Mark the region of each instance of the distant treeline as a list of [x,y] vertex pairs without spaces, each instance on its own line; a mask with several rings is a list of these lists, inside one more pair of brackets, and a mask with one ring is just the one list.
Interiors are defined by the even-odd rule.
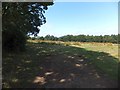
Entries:
[[82,42],[102,42],[100,43],[104,42],[105,44],[105,42],[112,43],[118,43],[118,37],[120,37],[120,34],[117,35],[102,35],[98,36],[88,35],[74,35],[76,36],[72,35],[67,35],[60,37],[56,37],[52,35],[46,35],[45,37],[41,36],[42,37],[36,36],[38,37],[32,37],[31,39],[35,40],[34,39],[42,40],[46,40],[59,41],[69,41]]

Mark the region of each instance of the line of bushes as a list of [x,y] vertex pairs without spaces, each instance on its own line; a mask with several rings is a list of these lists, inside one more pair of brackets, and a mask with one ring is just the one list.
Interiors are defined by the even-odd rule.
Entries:
[[29,39],[36,40],[34,39],[41,40],[45,40],[60,41],[68,41],[83,42],[98,42],[103,43],[101,42],[106,43],[119,43],[118,37],[119,39],[120,35],[120,34],[116,35],[101,35],[97,36],[89,35],[67,35],[60,37],[56,37],[52,35],[46,35],[45,37],[41,36],[40,38],[40,36],[34,37],[31,38],[30,36]]

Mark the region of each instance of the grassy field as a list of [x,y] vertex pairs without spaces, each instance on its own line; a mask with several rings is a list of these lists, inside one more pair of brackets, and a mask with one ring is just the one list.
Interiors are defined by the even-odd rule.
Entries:
[[[36,75],[39,74],[40,71],[44,72],[43,67],[46,66],[49,68],[50,63],[44,60],[51,58],[53,56],[57,57],[57,55],[61,55],[66,56],[70,58],[74,58],[74,57],[78,56],[78,57],[88,61],[87,63],[93,65],[98,71],[106,74],[110,76],[111,78],[116,79],[117,79],[118,75],[118,61],[119,63],[118,54],[118,48],[117,44],[105,43],[90,43],[68,42],[52,41],[48,41],[32,40],[28,40],[26,51],[27,52],[10,53],[4,52],[3,55],[3,73],[2,71],[3,77],[3,87],[22,87],[34,87],[34,84],[30,82],[34,81]],[[57,65],[59,66],[59,61]],[[62,64],[64,64],[63,62]],[[26,82],[28,83],[25,83]]]
[[[111,78],[117,78],[118,76],[117,77],[118,73],[118,64],[119,60],[118,55],[118,44],[106,43],[102,43],[88,42],[90,43],[86,42],[70,42],[54,41],[49,41],[33,40],[27,40],[30,42],[38,43],[42,42],[46,42],[51,44],[53,43],[58,44],[62,45],[61,44],[65,46],[73,46],[69,48],[65,48],[61,50],[64,50],[62,51],[63,53],[66,49],[68,50],[70,54],[74,54],[76,53],[77,55],[81,55],[85,57],[90,60],[92,61],[89,63],[91,63],[97,67],[97,69],[99,69],[108,74],[111,76],[113,77]],[[86,49],[81,51],[80,51],[79,48],[81,48]],[[77,47],[76,50],[72,49],[72,47]]]

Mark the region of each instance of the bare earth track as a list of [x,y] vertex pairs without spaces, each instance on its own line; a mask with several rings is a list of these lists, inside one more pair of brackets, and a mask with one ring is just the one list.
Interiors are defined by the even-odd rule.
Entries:
[[[116,88],[117,86],[117,81],[111,80],[109,79],[107,75],[101,73],[96,71],[94,67],[92,65],[88,65],[87,62],[87,60],[82,61],[82,58],[80,62],[80,58],[75,56],[74,59],[70,58],[68,59],[66,56],[62,55],[58,55],[56,56],[45,57],[48,58],[42,63],[42,67],[44,68],[38,76],[39,77],[45,76],[45,81],[47,81],[48,82],[44,84],[44,87],[49,88]],[[42,82],[38,80],[38,84]],[[39,89],[39,86],[38,87]]]

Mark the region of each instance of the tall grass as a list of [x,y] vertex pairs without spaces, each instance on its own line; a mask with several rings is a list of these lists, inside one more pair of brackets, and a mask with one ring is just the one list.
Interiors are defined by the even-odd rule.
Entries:
[[113,56],[117,58],[118,58],[118,44],[108,43],[103,43],[89,42],[70,42],[56,41],[42,40],[28,40],[28,42],[32,42],[36,43],[45,42],[55,44],[53,43],[61,45],[70,46],[84,48],[88,50],[102,52],[108,53]]

